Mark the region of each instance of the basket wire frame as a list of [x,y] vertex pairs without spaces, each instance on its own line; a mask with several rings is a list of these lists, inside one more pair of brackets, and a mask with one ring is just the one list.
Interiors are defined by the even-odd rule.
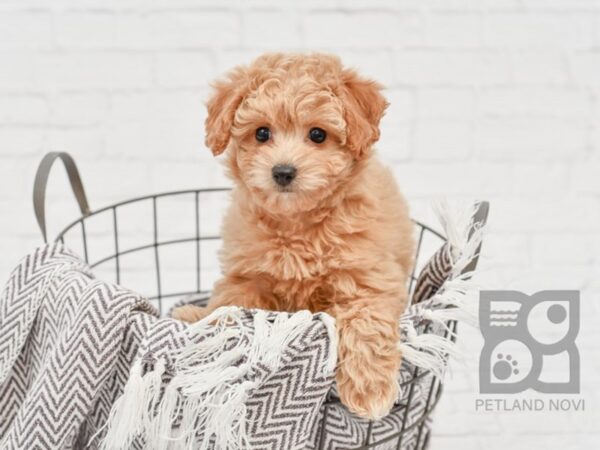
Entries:
[[[227,188],[211,188],[207,189],[193,189],[168,192],[139,197],[124,201],[92,211],[70,223],[54,239],[63,243],[67,240],[67,234],[72,234],[78,226],[80,230],[84,259],[92,269],[111,261],[115,261],[115,280],[118,285],[121,281],[121,267],[120,260],[122,256],[149,249],[154,249],[154,260],[156,283],[156,294],[148,296],[149,300],[157,300],[159,312],[163,313],[162,299],[197,294],[209,294],[211,290],[202,288],[201,279],[202,268],[200,243],[204,241],[216,241],[222,238],[217,235],[202,235],[200,225],[201,212],[200,195],[210,193],[221,193],[231,191]],[[172,245],[191,242],[195,243],[195,258],[196,290],[166,293],[162,289],[161,278],[161,265],[159,248]],[[159,240],[158,218],[159,214],[157,199],[168,197],[187,195],[193,195],[195,214],[193,235],[184,238]],[[153,238],[150,243],[125,249],[120,247],[118,211],[132,204],[151,201],[152,211],[152,230]],[[110,211],[112,218],[112,238],[114,249],[114,253],[92,261],[90,257],[88,242],[89,238],[85,222],[98,214]],[[424,224],[417,221],[413,221],[418,230],[417,242],[415,254],[417,259],[419,255],[424,238],[428,234],[435,237],[442,244],[445,240],[443,235]],[[413,267],[409,282],[409,291],[411,294],[417,278],[416,273],[417,267],[416,263]]]
[[[149,296],[149,300],[156,301],[160,312],[164,314],[163,299],[184,297],[188,295],[209,294],[211,290],[202,285],[201,275],[202,271],[201,242],[220,240],[218,235],[201,235],[201,195],[228,192],[227,188],[183,190],[144,196],[120,202],[88,213],[70,223],[58,234],[55,240],[65,243],[70,235],[79,227],[83,248],[84,259],[92,269],[114,260],[116,284],[121,283],[122,275],[121,258],[125,255],[152,249],[153,253],[156,288],[156,295]],[[401,429],[379,440],[373,440],[373,421],[368,422],[366,436],[362,445],[347,450],[371,449],[385,444],[387,448],[401,449],[405,437],[416,428],[417,434],[414,449],[426,448],[430,437],[427,422],[442,393],[441,381],[433,373],[423,412],[412,424],[407,425],[408,413],[413,405],[416,382],[429,375],[429,371],[415,367],[412,371],[412,377],[401,385],[402,390],[409,388],[406,402],[395,405],[391,412],[405,411]],[[160,248],[181,243],[194,243],[195,253],[194,261],[196,277],[196,285],[193,291],[165,292],[162,285]],[[194,227],[189,237],[160,240],[158,220],[159,214],[158,199],[184,195],[192,195],[194,200]],[[124,249],[120,242],[119,219],[119,212],[130,205],[150,201],[152,214],[152,241],[146,244]],[[89,238],[85,222],[95,215],[107,212],[112,216],[112,236],[114,253],[92,261],[89,252]],[[321,450],[325,449],[326,439],[326,426],[329,419],[332,406],[340,402],[336,398],[328,398],[323,406],[323,416],[321,420],[317,442],[317,449]],[[419,256],[424,239],[428,235],[436,239],[440,245],[446,240],[443,235],[424,224],[414,221],[417,230],[416,261]],[[457,326],[455,321],[448,321],[445,337],[454,340]],[[415,264],[410,277],[408,292],[412,293],[417,277],[417,264]],[[430,331],[428,325],[424,332]]]

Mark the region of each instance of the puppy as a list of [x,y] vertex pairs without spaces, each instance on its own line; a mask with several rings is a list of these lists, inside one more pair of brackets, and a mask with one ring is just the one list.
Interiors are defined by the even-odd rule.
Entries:
[[387,105],[379,85],[342,66],[337,57],[321,54],[266,54],[248,66],[235,68],[226,79],[216,83],[214,94],[208,103],[206,126],[206,143],[215,156],[227,151],[228,172],[235,183],[231,205],[224,220],[221,263],[224,276],[216,285],[207,307],[184,306],[174,313],[174,317],[191,322],[199,320],[218,307],[230,305],[281,311],[323,311],[335,316],[339,338],[338,364],[336,379],[341,401],[354,413],[365,418],[378,419],[389,412],[398,395],[397,375],[400,364],[398,320],[407,303],[407,282],[413,262],[412,226],[405,201],[399,191],[392,175],[374,156],[372,147],[379,137],[379,124]]

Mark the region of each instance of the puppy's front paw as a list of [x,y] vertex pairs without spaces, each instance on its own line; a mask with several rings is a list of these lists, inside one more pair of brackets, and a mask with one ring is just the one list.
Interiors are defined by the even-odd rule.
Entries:
[[378,419],[388,414],[398,398],[399,387],[397,379],[401,361],[401,354],[397,347],[399,338],[397,317],[393,314],[384,315],[371,307],[370,309],[350,310],[337,314],[338,346],[338,365],[336,380],[341,401],[354,413],[361,417],[369,419]]
[[355,414],[366,419],[377,420],[387,415],[398,398],[399,388],[396,370],[377,369],[369,365],[361,364],[356,366],[349,362],[340,364],[336,375],[336,379],[340,400]]
[[207,316],[209,312],[206,308],[199,307],[194,305],[185,305],[175,309],[172,314],[172,317],[176,319],[191,323],[197,322]]

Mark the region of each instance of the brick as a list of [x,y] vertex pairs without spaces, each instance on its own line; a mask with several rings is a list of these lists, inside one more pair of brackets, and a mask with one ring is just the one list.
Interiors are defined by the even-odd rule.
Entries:
[[552,9],[559,10],[577,10],[581,9],[588,10],[596,10],[600,9],[600,6],[596,0],[554,0],[550,2],[543,0],[523,0],[523,4],[528,8],[533,9],[539,9],[548,10]]
[[378,154],[386,163],[390,163],[407,160],[411,157],[412,151],[412,144],[411,140],[412,128],[410,121],[414,116],[414,96],[410,91],[401,89],[392,89],[384,92],[389,104],[388,108],[380,124],[381,136],[379,141],[375,145]]
[[115,18],[115,32],[114,41],[115,47],[131,50],[152,50],[156,49],[157,45],[153,40],[153,32],[151,28],[151,22],[148,18],[148,13],[139,14],[141,13],[135,9],[130,11],[126,10],[124,11],[119,10]]
[[[543,445],[537,448],[549,448],[541,443],[545,442],[556,447],[553,448],[565,448],[562,446],[556,446],[556,438],[549,438],[542,435],[545,433],[551,433],[564,434],[573,432],[573,425],[570,420],[555,412],[539,411],[535,413],[537,420],[527,420],[530,412],[511,411],[513,412],[500,414],[500,422],[504,429],[509,429],[516,434],[528,434],[528,437],[523,436],[523,443],[530,443],[525,448],[532,446]],[[563,445],[569,446],[569,437],[566,436],[561,439]]]
[[[365,11],[375,9],[385,9],[390,10],[403,8],[413,8],[417,6],[418,0],[346,0],[344,3],[344,7],[353,11]],[[334,9],[337,5],[331,0],[320,2],[315,1],[314,3],[320,3],[328,5],[329,9]]]
[[1,51],[0,54],[0,85],[0,92],[6,92],[12,94],[23,91],[30,92],[38,88],[39,72],[36,65],[36,61],[33,54],[20,51]]
[[483,40],[482,17],[478,14],[446,13],[448,14],[435,14],[427,16],[427,42],[431,47],[450,48],[476,48],[482,46]]
[[539,116],[567,117],[583,119],[591,113],[592,101],[588,93],[581,89],[547,88],[528,87],[526,88],[502,88],[486,89],[481,93],[480,102],[481,111],[485,114],[496,116],[534,115]]
[[12,156],[23,155],[30,155],[38,153],[41,151],[43,145],[44,135],[44,130],[37,127],[16,127],[4,128],[0,127],[0,141],[3,145],[0,145],[0,155],[8,155]]
[[[563,290],[578,289],[589,284],[594,277],[592,269],[588,266],[564,265],[566,266],[558,266],[530,267],[525,270],[517,271],[509,269],[503,270],[504,274],[504,279],[502,283],[497,285],[504,289],[513,289],[530,294],[543,290]],[[535,430],[535,426],[530,426],[531,431]]]
[[449,85],[470,86],[502,83],[510,80],[510,61],[504,53],[498,52],[466,51],[444,51],[406,50],[395,52],[396,78],[397,83],[413,85]]
[[526,48],[591,48],[593,44],[593,18],[588,14],[571,14],[567,15],[538,13],[530,14],[519,12],[515,13],[497,13],[486,16],[484,33],[486,44],[495,47]]
[[7,49],[45,49],[53,47],[52,24],[52,14],[48,12],[19,11],[15,12],[3,12],[0,18],[0,50]]
[[[22,199],[24,192],[20,192],[22,198],[7,198],[0,200],[0,211],[3,211],[0,215],[0,229],[2,229],[5,236],[10,237],[16,240],[26,235],[40,236],[33,212],[31,201],[31,186],[27,192],[27,199],[26,208],[22,208],[25,204]],[[3,182],[3,186],[22,189],[22,184],[16,185],[10,183],[5,186]],[[24,252],[30,250],[23,248],[20,256],[24,256]]]
[[176,91],[126,92],[111,94],[110,120],[114,122],[139,121],[149,120],[155,117],[159,120],[186,120],[190,119],[203,123],[205,111],[204,102],[207,96],[206,92],[199,90],[187,89]]
[[383,119],[389,118],[394,121],[406,121],[413,120],[415,116],[415,95],[411,90],[407,89],[395,88],[397,89],[385,89],[383,93],[389,104]]
[[151,56],[146,54],[122,52],[70,52],[66,53],[44,55],[40,57],[40,69],[44,75],[43,82],[48,89],[81,90],[86,89],[118,89],[123,88],[138,89],[151,86],[152,82],[152,63]]
[[0,158],[0,185],[2,188],[2,199],[20,199],[26,191],[31,187],[33,180],[26,179],[27,167],[28,163],[22,157],[18,158],[12,157],[8,159],[6,158]]
[[528,197],[522,194],[493,199],[494,215],[494,227],[500,231],[527,232],[539,233],[544,231],[553,232],[568,232],[576,233],[584,231],[597,232],[597,225],[600,220],[600,209],[597,201],[592,198],[576,198],[565,195],[552,195]]
[[408,13],[398,16],[382,12],[343,13],[335,12],[318,12],[306,14],[302,25],[306,35],[306,44],[310,47],[321,48],[328,46],[339,48],[390,48],[418,45],[423,42],[421,20],[417,14]]
[[53,108],[51,118],[51,124],[59,126],[82,126],[95,125],[101,123],[106,117],[108,113],[109,103],[109,99],[106,94],[100,93],[80,92],[82,93],[62,93],[53,98]]
[[389,120],[384,117],[381,124],[381,138],[375,145],[375,149],[378,155],[384,162],[388,164],[396,162],[409,160],[412,154],[411,133],[412,130],[409,122],[394,122],[390,116]]
[[[232,182],[226,175],[225,167],[221,163],[223,158],[214,158],[203,160],[196,159],[191,159],[191,162],[160,162],[152,163],[150,167],[150,173],[152,180],[152,187],[153,191],[158,192],[195,188],[228,187],[232,186]],[[176,177],[170,176],[177,173]]]
[[[456,361],[452,361],[451,366],[451,370],[448,374],[445,385],[446,392],[451,393],[448,397],[453,397],[455,400],[463,396],[458,394],[466,394],[468,395],[473,393],[473,388],[477,374],[470,371],[465,367]],[[461,328],[461,337],[468,338]]]
[[301,45],[299,16],[295,12],[289,11],[284,12],[278,11],[273,11],[270,9],[251,10],[244,14],[242,29],[242,42],[244,47],[258,47],[268,49],[285,49],[290,47],[294,48]]
[[455,163],[443,162],[412,162],[394,165],[392,170],[410,199],[426,197],[429,201],[440,196],[472,200],[493,194],[497,195],[505,191],[504,183],[511,177],[510,165],[501,164],[488,164],[459,162]]
[[485,0],[486,10],[498,11],[507,10],[513,11],[516,9],[520,9],[522,5],[520,0]]
[[[444,11],[457,12],[472,11],[476,12],[481,10],[483,2],[485,5],[486,9],[492,10],[513,9],[520,6],[519,0],[345,0],[342,7],[357,10],[368,10],[376,8],[401,11],[406,10],[417,10],[422,9],[446,12]],[[330,2],[320,2],[326,5]]]
[[94,12],[69,12],[59,15],[57,27],[57,42],[60,46],[68,48],[112,48],[116,46],[117,42],[117,16],[113,12],[99,11]]
[[216,56],[217,62],[217,73],[221,76],[228,72],[235,67],[248,64],[265,52],[259,49],[224,49],[223,51],[219,51]]
[[[24,253],[22,252],[26,248],[34,248],[35,243],[28,247],[22,239],[15,239],[14,236],[9,238],[0,238],[0,246],[3,250],[5,260],[0,262],[0,285],[5,286],[13,270],[22,258]],[[40,244],[38,240],[29,239],[37,244]]]
[[520,162],[516,164],[513,170],[513,178],[509,180],[510,192],[515,194],[524,193],[531,195],[558,194],[568,191],[570,182],[570,171],[568,166],[560,162],[556,163],[546,162],[541,164],[538,162],[533,161],[531,162]]
[[214,60],[210,54],[203,52],[171,52],[167,53],[160,53],[156,58],[156,77],[159,85],[167,87],[202,87],[207,88],[212,79],[216,77],[215,64]]
[[591,161],[574,164],[571,171],[571,175],[573,190],[578,193],[595,194],[600,194],[600,160],[595,161]]
[[24,95],[17,95],[15,96],[4,96],[0,97],[0,123],[4,124],[29,125],[40,125],[47,122],[49,115],[49,105],[45,98],[40,96]]
[[475,133],[475,146],[482,159],[490,161],[525,161],[541,163],[543,161],[569,161],[577,155],[585,154],[588,136],[585,125],[577,121],[567,122],[551,118],[492,118],[481,121]]
[[[142,12],[146,10],[146,6],[144,0],[62,0],[60,4],[62,8],[76,10],[80,9],[83,10],[106,12],[117,12],[134,10]],[[27,3],[32,3],[37,7],[47,7],[47,3],[42,0],[27,0]]]
[[[583,420],[583,424],[589,425],[588,426],[585,433],[579,434],[577,440],[579,448],[592,448],[600,439],[600,433],[597,432],[597,428],[592,425],[599,422],[598,413],[595,411],[586,411],[585,417]],[[596,404],[595,398],[592,400],[586,400],[586,408],[588,408],[588,405],[593,403]]]
[[84,152],[86,158],[97,158],[103,154],[105,146],[105,139],[101,130],[93,128],[54,128],[47,133],[45,138],[44,147],[47,151],[65,151],[67,152],[80,151]]
[[574,79],[579,83],[586,85],[592,85],[596,87],[600,85],[600,52],[581,52],[579,53],[575,53],[571,56],[570,65]]
[[82,177],[85,183],[86,191],[90,199],[103,200],[103,203],[110,203],[148,194],[148,188],[150,185],[150,178],[147,164],[142,162],[110,160],[106,157],[101,160],[93,161],[82,161],[79,165]]
[[417,116],[425,118],[443,118],[447,119],[464,118],[472,118],[476,113],[476,101],[474,91],[470,89],[452,88],[437,88],[433,87],[429,88],[418,88],[417,95]]
[[592,129],[591,134],[591,152],[596,158],[600,158],[600,128],[597,127]]
[[454,162],[464,160],[468,157],[472,150],[472,131],[469,123],[462,121],[438,120],[421,120],[417,125],[415,131],[415,160],[424,160],[447,161]]
[[[516,232],[508,233],[500,233],[492,228],[485,236],[482,254],[482,258],[491,262],[495,268],[502,266],[514,269],[517,267],[526,269],[530,267],[531,261],[531,240],[530,236]],[[490,221],[492,227],[496,214],[494,210],[494,203],[492,200],[490,214],[491,214]]]
[[[494,448],[499,450],[503,448],[515,448],[524,449],[531,448],[553,450],[558,450],[566,447],[579,448],[587,448],[577,445],[578,437],[576,433],[558,432],[571,424],[561,413],[548,413],[532,412],[517,413],[513,416],[513,412],[502,413],[497,415],[500,419],[505,418],[507,423],[520,422],[518,429],[523,431],[517,432],[510,428],[502,422],[504,429],[509,431],[494,437]],[[561,420],[566,423],[560,425],[554,432],[550,431],[552,424],[556,423]],[[545,421],[547,416],[551,418],[544,424],[537,423],[540,421]],[[521,429],[529,428],[529,432]],[[542,430],[549,430],[545,432]]]
[[[490,415],[480,414],[474,414],[470,411],[466,412],[456,412],[449,421],[436,421],[435,425],[437,436],[468,436],[476,433],[480,435],[493,435],[498,433],[500,429],[498,423]],[[467,448],[481,448],[477,445],[475,446],[467,444]],[[446,445],[444,448],[455,448]],[[474,401],[470,404],[474,405]]]
[[113,93],[110,96],[109,119],[112,122],[124,122],[134,120],[142,120],[148,117],[147,113],[156,113],[157,109],[155,104],[156,95],[145,92],[138,92],[127,91],[123,92]]
[[544,48],[533,51],[527,50],[520,50],[512,52],[512,60],[513,64],[514,78],[517,83],[543,84],[547,83],[552,84],[563,84],[567,83],[569,77],[568,72],[567,58],[563,53],[557,50],[549,50]]
[[150,33],[149,42],[156,48],[176,48],[180,49],[215,48],[238,45],[240,41],[240,23],[238,17],[232,12],[210,11],[189,11],[175,12],[169,11],[153,13],[148,16],[148,28]]
[[107,154],[117,159],[136,159],[161,158],[167,160],[189,160],[198,155],[207,159],[211,154],[203,147],[205,108],[202,104],[206,96],[185,92],[181,93],[148,95],[144,94],[123,94],[114,97],[107,129]]
[[178,160],[188,161],[197,156],[207,160],[210,156],[210,152],[204,148],[203,142],[204,138],[202,122],[193,123],[189,121],[185,122],[178,122],[174,121],[168,122],[151,120],[142,122],[121,123],[112,125],[107,132],[107,153],[118,159],[128,158],[141,160],[151,158],[161,158],[167,161]]
[[373,51],[357,50],[353,49],[349,50],[340,49],[333,52],[339,56],[346,67],[356,68],[362,76],[376,80],[385,87],[389,87],[393,84],[394,76],[394,68],[393,61],[388,51]]
[[441,436],[436,433],[431,439],[431,446],[434,450],[435,448],[448,449],[475,450],[480,450],[484,448],[482,443],[478,439],[471,436]]
[[573,236],[566,233],[556,234],[543,234],[537,233],[532,238],[532,247],[533,263],[541,266],[586,265],[592,264],[596,256],[594,252],[594,236],[590,234],[582,234]]

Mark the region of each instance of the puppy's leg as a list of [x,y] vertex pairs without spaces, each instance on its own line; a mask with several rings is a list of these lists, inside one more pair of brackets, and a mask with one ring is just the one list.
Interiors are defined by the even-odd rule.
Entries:
[[204,307],[200,307],[195,305],[184,305],[173,310],[172,317],[176,319],[191,323],[199,321],[208,315],[208,309]]
[[399,338],[398,322],[400,311],[397,298],[353,301],[345,306],[336,305],[333,313],[336,318],[339,339],[338,348],[338,367],[336,378],[340,399],[352,412],[364,418],[377,419],[386,415],[390,410],[397,399],[399,390],[397,378],[401,360],[401,356],[397,346]]
[[178,308],[173,311],[172,317],[181,320],[188,322],[195,322],[200,320],[207,316],[221,306],[237,306],[247,308],[251,308],[274,309],[269,307],[271,302],[261,295],[256,281],[238,277],[227,276],[216,283],[213,294],[206,307],[201,307],[193,305],[186,305]]

